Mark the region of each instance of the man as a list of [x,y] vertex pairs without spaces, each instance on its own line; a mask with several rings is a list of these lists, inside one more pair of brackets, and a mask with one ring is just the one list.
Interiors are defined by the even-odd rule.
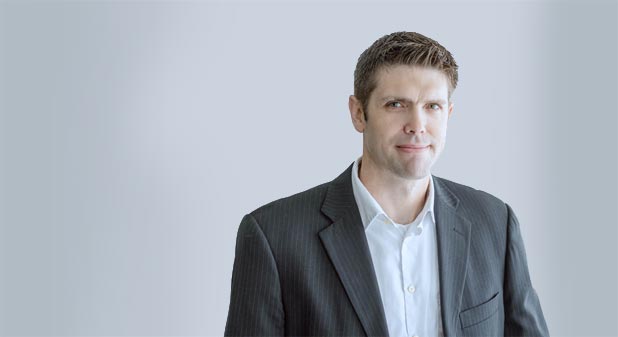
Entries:
[[537,295],[531,284],[518,221],[510,206],[490,194],[434,176],[429,172],[444,148],[448,120],[453,111],[452,94],[458,79],[457,66],[450,52],[435,41],[417,33],[399,32],[382,37],[361,54],[354,75],[354,95],[349,97],[349,107],[354,128],[363,134],[363,154],[340,175],[330,182],[260,207],[243,218],[238,231],[229,310],[225,332],[227,336],[498,336],[547,336],[548,332]]

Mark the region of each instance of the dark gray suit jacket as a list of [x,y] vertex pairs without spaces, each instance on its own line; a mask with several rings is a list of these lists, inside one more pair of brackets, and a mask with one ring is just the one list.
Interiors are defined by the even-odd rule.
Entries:
[[[352,189],[350,165],[341,175],[332,181],[262,206],[244,217],[238,230],[229,309],[225,331],[225,336],[388,336],[388,330],[377,281],[364,229]],[[434,176],[434,181],[441,306],[441,312],[445,336],[548,336],[548,331],[537,295],[531,284],[518,220],[509,206],[490,194]]]

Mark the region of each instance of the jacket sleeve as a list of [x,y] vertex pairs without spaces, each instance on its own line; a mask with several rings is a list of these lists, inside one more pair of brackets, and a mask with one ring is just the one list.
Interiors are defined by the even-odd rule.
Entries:
[[510,206],[506,204],[508,216],[507,243],[504,283],[505,319],[504,336],[549,336],[548,329],[541,308],[539,299],[536,292],[533,288],[531,282],[528,269],[526,255],[521,234],[518,220]]
[[230,303],[224,335],[229,336],[284,336],[284,314],[281,296],[280,281],[276,263],[272,251],[264,233],[255,219],[251,214],[247,214],[243,218],[238,229],[231,285]]

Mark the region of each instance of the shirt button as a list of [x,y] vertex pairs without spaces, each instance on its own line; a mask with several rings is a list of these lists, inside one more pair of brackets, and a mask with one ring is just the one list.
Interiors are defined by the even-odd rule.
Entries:
[[415,234],[418,235],[420,235],[422,233],[423,229],[423,227],[419,226],[415,229]]
[[414,286],[409,286],[407,289],[409,293],[415,293],[416,290]]

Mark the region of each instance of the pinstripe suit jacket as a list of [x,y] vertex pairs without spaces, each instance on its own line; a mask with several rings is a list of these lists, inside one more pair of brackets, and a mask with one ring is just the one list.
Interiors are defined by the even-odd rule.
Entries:
[[[225,331],[226,336],[387,336],[388,332],[379,290],[364,229],[352,191],[350,166],[333,181],[267,204],[244,216],[238,230],[231,288],[231,297]],[[537,295],[531,284],[522,240],[517,219],[509,206],[490,194],[434,176],[436,219],[442,320],[445,336],[547,336],[548,332]]]

